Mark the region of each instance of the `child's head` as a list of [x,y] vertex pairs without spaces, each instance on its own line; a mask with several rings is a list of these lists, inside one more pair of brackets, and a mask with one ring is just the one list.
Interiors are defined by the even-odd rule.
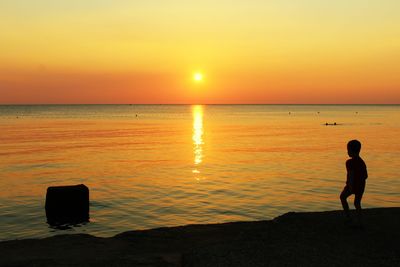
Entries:
[[361,148],[361,143],[357,140],[352,140],[348,142],[347,146],[348,154],[350,157],[354,157],[359,155]]

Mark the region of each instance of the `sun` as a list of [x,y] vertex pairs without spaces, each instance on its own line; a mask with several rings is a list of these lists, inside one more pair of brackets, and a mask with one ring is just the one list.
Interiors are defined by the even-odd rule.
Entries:
[[195,72],[197,73],[194,73],[193,77],[194,81],[199,82],[201,82],[203,79],[203,74],[199,72]]

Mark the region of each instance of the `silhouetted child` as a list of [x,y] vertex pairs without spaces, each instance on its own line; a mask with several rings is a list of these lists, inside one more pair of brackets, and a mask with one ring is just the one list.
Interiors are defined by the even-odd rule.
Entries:
[[367,177],[368,177],[366,165],[365,163],[359,155],[361,148],[361,143],[357,140],[350,140],[347,145],[348,154],[351,158],[346,161],[347,176],[346,185],[343,190],[340,196],[341,202],[347,219],[350,220],[349,207],[347,200],[348,197],[353,194],[355,195],[354,201],[354,205],[356,209],[357,216],[359,225],[361,226],[361,200],[365,189],[366,181]]

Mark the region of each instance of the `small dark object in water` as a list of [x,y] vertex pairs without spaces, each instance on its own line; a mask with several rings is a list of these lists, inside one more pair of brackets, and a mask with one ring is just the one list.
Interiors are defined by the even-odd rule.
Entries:
[[326,122],[325,125],[328,126],[336,126],[341,124],[335,123],[337,122],[331,123]]
[[85,185],[81,184],[80,185],[70,186],[62,186],[50,187],[47,189],[45,209],[46,211],[47,222],[51,225],[70,224],[76,224],[89,221],[89,189]]
[[291,112],[287,113],[290,115],[291,115]]

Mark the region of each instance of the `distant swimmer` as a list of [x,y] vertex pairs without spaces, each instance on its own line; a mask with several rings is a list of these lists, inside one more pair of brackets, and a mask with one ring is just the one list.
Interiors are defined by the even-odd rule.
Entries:
[[138,117],[137,113],[136,116],[137,117]]
[[336,122],[332,123],[330,123],[326,122],[324,125],[329,126],[333,126],[342,125],[337,123]]

